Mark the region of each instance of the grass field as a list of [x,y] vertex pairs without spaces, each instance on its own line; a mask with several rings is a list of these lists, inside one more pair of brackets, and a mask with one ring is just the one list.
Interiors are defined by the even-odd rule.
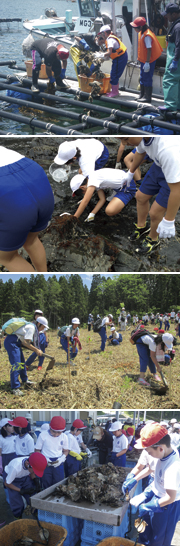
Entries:
[[[179,408],[180,392],[180,378],[179,374],[180,354],[180,345],[176,345],[176,355],[171,366],[162,366],[163,372],[169,385],[169,390],[163,395],[156,395],[152,389],[145,388],[136,383],[139,376],[139,361],[136,347],[129,342],[132,327],[129,327],[126,332],[122,332],[123,341],[119,346],[113,347],[107,342],[105,352],[100,352],[101,337],[96,333],[92,332],[88,333],[85,329],[80,329],[80,337],[82,345],[82,350],[78,352],[75,362],[77,366],[66,367],[66,354],[62,349],[55,331],[49,332],[49,345],[46,352],[55,357],[55,365],[53,369],[47,372],[45,379],[41,385],[49,360],[44,360],[42,371],[38,373],[38,358],[28,371],[28,379],[34,382],[33,386],[24,389],[24,397],[19,397],[12,395],[10,387],[10,366],[7,353],[4,348],[0,350],[0,408],[4,409],[15,408],[66,409],[91,408],[112,409],[114,402],[119,402],[122,408],[133,409],[168,409]],[[175,326],[171,325],[170,332],[175,336]],[[30,351],[24,349],[25,359],[30,355]],[[151,375],[148,370],[145,378],[149,379]],[[153,332],[153,325],[149,329]],[[109,328],[106,335],[110,335]],[[76,376],[72,374],[76,370]]]

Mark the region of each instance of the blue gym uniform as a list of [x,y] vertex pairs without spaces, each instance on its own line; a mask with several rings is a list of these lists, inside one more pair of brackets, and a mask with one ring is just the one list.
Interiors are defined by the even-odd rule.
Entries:
[[117,192],[114,196],[115,197],[119,199],[126,205],[130,202],[133,197],[135,197],[136,191],[136,185],[133,179],[132,180],[129,187],[127,188],[124,187]]
[[102,153],[100,157],[96,160],[95,165],[95,170],[99,170],[99,169],[103,168],[108,160],[109,156],[109,152],[106,146],[104,144],[104,148]]
[[43,488],[45,489],[55,484],[64,479],[65,475],[64,474],[64,467],[63,463],[58,466],[55,467],[53,464],[54,463],[57,461],[57,458],[50,458],[50,459],[47,466],[44,471],[43,477],[41,479]]
[[23,352],[21,346],[21,342],[15,334],[10,334],[12,335],[7,335],[4,341],[4,346],[6,350],[8,353],[9,359],[11,366],[10,377],[11,385],[11,389],[16,389],[20,387],[20,382],[18,378],[20,374],[20,377],[23,383],[24,383],[28,380]]
[[125,435],[123,433],[121,436],[117,437],[113,436],[113,449],[111,453],[111,457],[110,459],[111,463],[115,466],[121,467],[125,467],[126,465],[126,453],[122,454],[121,456],[117,457],[117,454],[125,449],[127,450],[128,448],[128,441]]
[[[68,340],[64,333],[60,338],[60,342],[62,346],[63,350],[65,350],[67,354],[67,361],[68,359]],[[70,358],[73,359],[77,356],[78,352],[78,349],[76,345],[75,350],[75,352],[73,352],[73,348],[74,347],[70,346],[70,352],[69,350],[70,356]],[[73,337],[72,338],[71,336],[70,341],[73,342]]]
[[[29,471],[24,468],[24,463],[27,459],[22,457],[18,457],[10,462],[5,468],[3,475],[4,480],[9,484],[11,483],[17,487],[21,489],[34,489],[34,494],[37,492],[33,484],[33,480],[30,477]],[[21,495],[19,491],[13,490],[7,487],[6,491],[8,492],[8,500],[9,504],[14,516],[17,518],[21,517],[24,510],[24,506],[23,497],[27,500],[27,504],[30,504],[30,498],[29,494],[23,493],[23,496]],[[11,481],[8,479],[11,474],[11,468],[17,468],[17,474],[15,478]]]
[[0,241],[0,251],[11,251],[16,250],[23,246],[28,236],[29,232],[38,232],[44,230],[47,226],[53,212],[54,206],[54,199],[51,187],[47,177],[42,167],[30,159],[22,157],[19,161],[0,167],[0,190],[1,212]]
[[[39,348],[44,354],[45,352],[45,350],[48,345],[47,340],[46,342],[46,337],[45,333],[43,333],[39,332]],[[28,358],[26,361],[26,366],[30,366],[35,360],[37,357],[37,355],[34,351]],[[39,359],[39,367],[42,367],[43,363],[45,357],[44,356],[40,356]]]
[[128,60],[128,55],[126,50],[124,53],[124,54],[119,57],[116,57],[112,62],[112,66],[110,76],[110,81],[111,85],[117,85],[120,78],[127,64]]
[[120,344],[122,341],[122,336],[119,332],[119,336],[118,339],[113,339],[113,337],[111,334],[109,337],[110,341],[111,339],[111,344],[115,346]]
[[167,208],[168,201],[170,193],[170,190],[166,181],[163,173],[161,167],[157,166],[154,162],[153,164],[147,172],[143,180],[139,189],[142,193],[148,195],[153,196],[157,195],[155,201],[162,207]]
[[137,350],[139,355],[140,365],[140,372],[146,372],[147,366],[149,366],[150,371],[152,374],[156,374],[156,369],[155,365],[152,360],[150,356],[150,351],[148,345],[144,344],[141,338],[139,338],[136,342]]

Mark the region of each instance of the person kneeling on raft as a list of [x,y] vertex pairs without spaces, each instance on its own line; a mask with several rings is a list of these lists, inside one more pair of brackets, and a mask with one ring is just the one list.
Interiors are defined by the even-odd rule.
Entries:
[[95,215],[102,207],[105,203],[106,199],[103,189],[112,189],[116,190],[115,196],[112,199],[106,208],[105,211],[108,216],[113,216],[119,213],[131,199],[135,196],[136,190],[136,186],[134,180],[132,180],[127,192],[122,186],[124,179],[124,171],[106,168],[93,173],[91,176],[85,178],[84,175],[76,175],[71,179],[70,185],[74,195],[78,197],[84,193],[84,197],[81,202],[74,216],[79,218],[84,211],[92,197],[92,196],[96,189],[98,194],[99,200],[96,206],[88,216],[86,220],[87,222],[94,220]]

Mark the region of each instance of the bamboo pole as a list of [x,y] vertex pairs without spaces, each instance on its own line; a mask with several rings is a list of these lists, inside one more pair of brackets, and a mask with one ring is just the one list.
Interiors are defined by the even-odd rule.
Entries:
[[69,384],[71,382],[71,378],[70,367],[70,352],[69,341],[69,337],[68,339],[68,363],[69,377]]

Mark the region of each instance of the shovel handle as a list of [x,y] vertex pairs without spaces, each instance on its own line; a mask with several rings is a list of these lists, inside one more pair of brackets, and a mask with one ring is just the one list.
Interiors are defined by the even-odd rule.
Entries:
[[157,368],[161,376],[163,382],[166,387],[168,387],[168,384],[164,375],[160,366],[159,364],[157,367]]
[[42,353],[42,356],[45,357],[50,358],[48,359],[53,359],[54,357],[49,355],[46,353]]

